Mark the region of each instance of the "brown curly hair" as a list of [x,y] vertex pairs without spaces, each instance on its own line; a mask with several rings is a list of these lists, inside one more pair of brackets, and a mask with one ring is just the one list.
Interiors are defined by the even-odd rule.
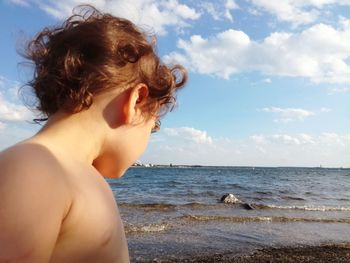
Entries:
[[34,119],[35,122],[45,121],[53,114],[60,110],[73,113],[79,112],[90,107],[93,102],[94,95],[110,89],[126,87],[131,84],[144,83],[149,87],[149,96],[145,107],[145,112],[159,117],[172,109],[176,101],[176,90],[184,86],[187,79],[187,72],[182,66],[176,65],[170,68],[161,62],[155,51],[155,37],[149,36],[136,27],[132,22],[122,18],[115,17],[107,13],[103,13],[88,4],[73,9],[73,14],[60,26],[52,28],[44,28],[25,48],[24,57],[34,64],[34,75],[32,80],[28,82],[27,86],[31,87],[38,100],[36,108],[42,114],[42,118]]

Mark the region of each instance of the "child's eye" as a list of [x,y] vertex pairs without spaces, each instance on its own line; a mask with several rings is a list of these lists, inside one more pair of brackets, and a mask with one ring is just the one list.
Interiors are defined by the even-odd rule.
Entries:
[[159,131],[160,130],[161,122],[158,118],[155,122],[154,127],[153,127],[151,132],[154,133]]

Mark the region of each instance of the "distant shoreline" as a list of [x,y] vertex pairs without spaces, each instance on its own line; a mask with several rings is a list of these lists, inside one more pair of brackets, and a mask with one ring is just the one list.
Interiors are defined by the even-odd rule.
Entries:
[[150,164],[142,165],[138,164],[140,165],[132,165],[131,168],[220,168],[224,169],[231,168],[254,169],[284,169],[288,168],[293,169],[299,169],[297,168],[304,169],[337,169],[346,170],[350,169],[350,167],[321,167],[317,166],[313,167],[293,166],[221,166],[201,165],[183,165],[173,164],[169,165],[159,164]]

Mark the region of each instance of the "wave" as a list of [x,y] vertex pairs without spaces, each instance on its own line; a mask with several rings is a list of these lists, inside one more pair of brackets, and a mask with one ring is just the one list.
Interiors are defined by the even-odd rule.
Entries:
[[206,204],[202,203],[192,202],[193,203],[189,203],[182,205],[183,207],[198,208],[216,208],[219,206],[216,204]]
[[140,204],[120,203],[119,205],[120,207],[129,208],[140,208],[146,210],[173,210],[177,208],[183,207],[194,208],[218,208],[216,207],[224,205],[226,204],[209,204],[194,202],[190,203],[182,204],[176,204],[158,203]]
[[270,205],[255,205],[255,208],[264,209],[272,209],[291,210],[295,210],[314,211],[319,211],[323,212],[330,211],[350,211],[350,207],[339,207],[321,206],[288,206]]
[[249,188],[245,186],[240,185],[242,184],[234,183],[229,183],[225,185],[228,187],[229,187],[237,189],[248,190]]
[[273,194],[273,192],[269,191],[257,191],[253,192],[253,194],[266,195],[272,196]]
[[292,200],[301,201],[305,201],[305,199],[300,197],[297,197],[288,195],[284,195],[280,198],[287,200]]
[[219,203],[213,204],[200,203],[196,202],[191,202],[193,203],[179,204],[156,203],[142,204],[137,204],[123,203],[119,204],[120,207],[127,208],[133,208],[137,209],[138,208],[146,210],[159,210],[163,211],[170,210],[174,210],[180,208],[190,208],[194,209],[199,208],[231,208],[229,209],[236,208],[247,209],[247,204],[249,207],[249,209],[270,209],[291,210],[316,211],[322,212],[331,211],[341,211],[343,212],[350,211],[350,207],[346,207],[316,206],[289,206],[261,204],[250,203],[230,204]]
[[164,223],[160,223],[158,224],[148,224],[140,225],[126,224],[124,227],[126,235],[127,234],[150,233],[155,232],[162,232],[167,230],[171,228],[171,225],[169,224]]
[[[147,204],[133,204],[125,203],[119,204],[120,207],[131,208],[140,208],[146,210],[174,210],[181,207],[186,208],[221,208],[230,207],[245,208],[244,204],[225,204],[221,203],[213,204],[209,204],[193,202],[194,203],[180,204],[153,203]],[[341,207],[319,206],[289,206],[273,205],[257,204],[251,203],[253,204],[248,204],[251,208],[256,209],[269,209],[292,210],[316,211],[322,212],[331,211],[350,211],[350,207]]]
[[[189,197],[201,197],[199,198],[211,196],[212,197],[218,196],[218,194],[214,191],[209,191],[197,192],[190,190],[186,192],[186,196]],[[174,193],[174,196],[179,197],[183,197],[184,195],[184,193],[182,192],[177,192],[179,193]]]
[[248,217],[232,216],[216,216],[194,215],[185,215],[178,218],[181,219],[191,221],[205,221],[203,222],[212,221],[227,221],[236,223],[253,222],[299,222],[322,223],[343,223],[350,224],[350,218],[333,219],[313,218],[296,218],[292,217],[274,216],[267,217],[267,216]]
[[119,206],[125,208],[139,208],[147,210],[165,210],[174,209],[178,206],[174,204],[158,203],[140,204],[121,203],[120,203]]

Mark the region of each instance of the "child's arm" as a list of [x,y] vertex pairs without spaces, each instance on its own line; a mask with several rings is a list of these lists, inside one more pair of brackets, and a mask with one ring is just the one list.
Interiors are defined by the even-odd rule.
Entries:
[[59,167],[53,158],[46,154],[41,150],[35,148],[21,146],[10,149],[0,154],[0,262],[49,262],[54,247],[60,230],[62,220],[67,212],[68,194]]

